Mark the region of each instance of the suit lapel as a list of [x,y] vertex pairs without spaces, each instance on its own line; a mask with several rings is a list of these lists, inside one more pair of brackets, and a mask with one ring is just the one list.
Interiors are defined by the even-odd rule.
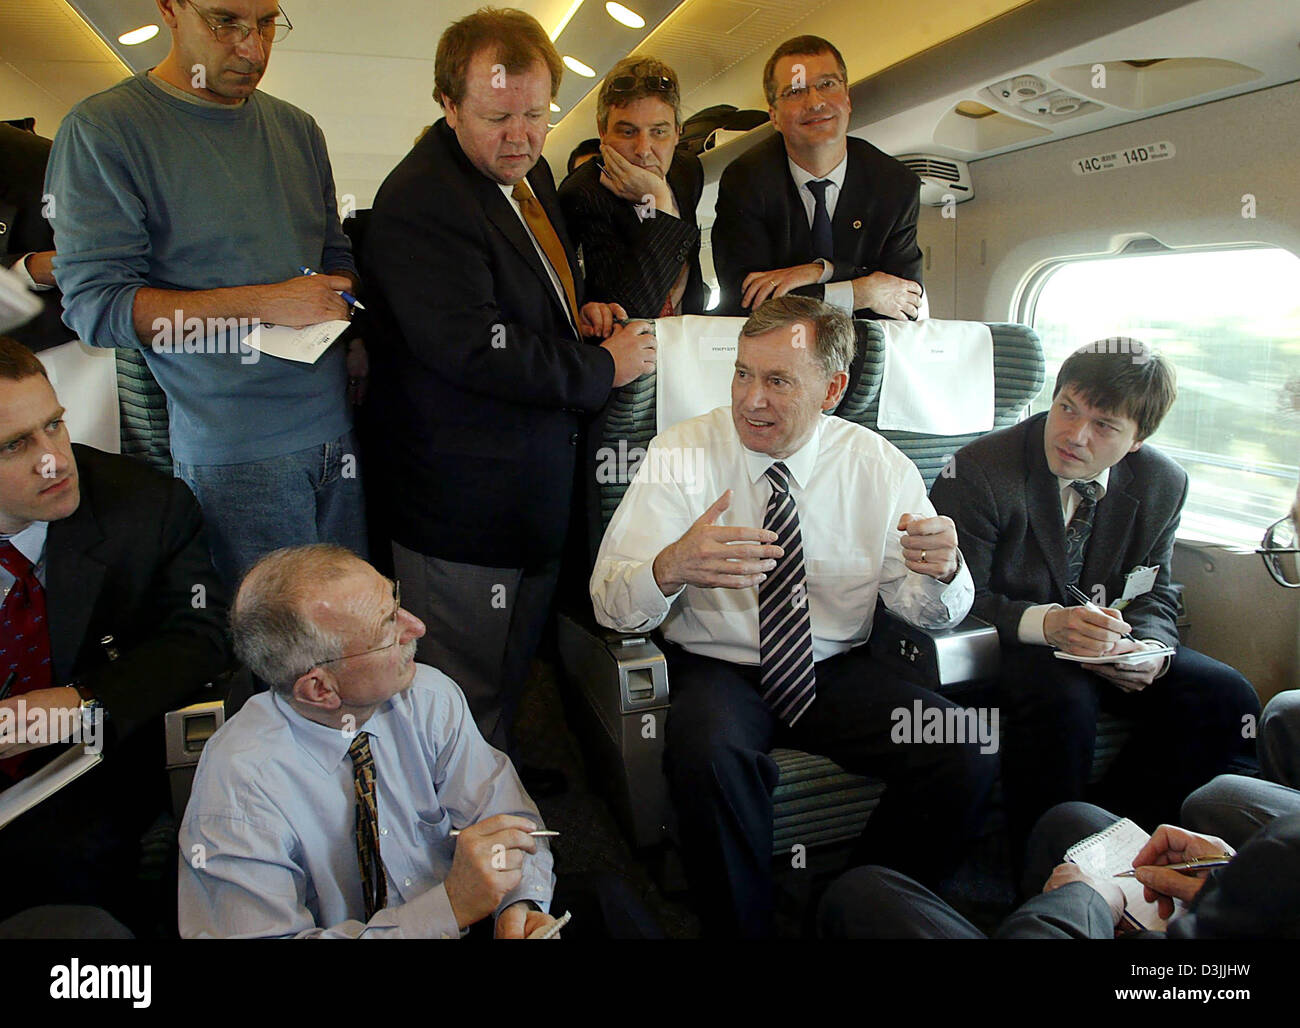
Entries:
[[104,539],[94,513],[93,497],[84,474],[81,479],[82,498],[77,510],[71,517],[50,523],[47,538],[47,568],[46,591],[55,684],[63,685],[71,680],[74,666],[85,641],[86,632],[107,571],[107,566],[93,556],[93,551]]
[[[498,186],[480,175],[483,185],[478,187],[482,196],[484,210],[489,220],[511,244],[519,256],[541,283],[565,325],[569,323],[569,316],[557,293],[528,232],[513,207],[513,203],[504,196]],[[548,217],[553,216],[547,210]]]
[[787,210],[785,222],[789,227],[790,237],[790,253],[806,255],[805,260],[810,258],[812,248],[811,229],[806,209],[800,192],[790,172],[788,158],[782,145],[780,156],[781,178],[784,186]]
[[870,196],[867,173],[863,162],[854,160],[850,151],[843,184],[840,190],[832,223],[832,237],[835,242],[837,253],[857,254],[857,239],[866,220],[865,213],[859,208]]
[[1041,550],[1043,559],[1050,573],[1059,596],[1066,596],[1066,574],[1065,533],[1061,505],[1059,482],[1048,466],[1044,450],[1045,417],[1026,434],[1025,465],[1028,471],[1025,485],[1029,526]]
[[[1124,460],[1111,468],[1106,494],[1098,503],[1094,518],[1094,524],[1086,552],[1080,587],[1089,592],[1095,585],[1108,582],[1124,557],[1124,550],[1139,508],[1139,500],[1128,491],[1133,477]],[[1118,597],[1106,596],[1106,605],[1113,603]]]

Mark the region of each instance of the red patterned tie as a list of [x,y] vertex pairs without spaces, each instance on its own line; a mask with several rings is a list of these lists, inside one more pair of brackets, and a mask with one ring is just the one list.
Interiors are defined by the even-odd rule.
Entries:
[[[34,565],[7,540],[0,542],[0,565],[16,579],[0,607],[0,682],[14,675],[10,695],[15,696],[35,690],[49,688],[51,684],[51,658],[45,592],[36,575]],[[11,779],[20,777],[20,765],[25,757],[21,756],[0,760],[0,773]]]

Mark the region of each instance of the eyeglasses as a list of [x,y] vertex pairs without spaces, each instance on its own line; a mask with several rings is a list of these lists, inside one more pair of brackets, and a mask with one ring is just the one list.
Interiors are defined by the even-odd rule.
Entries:
[[283,21],[265,22],[254,27],[222,15],[215,15],[191,2],[189,4],[209,28],[218,42],[228,46],[236,46],[242,44],[255,29],[265,44],[269,45],[283,40],[294,27],[281,7],[278,12]]
[[400,580],[393,580],[393,595],[394,607],[392,613],[385,623],[393,628],[393,638],[391,642],[367,650],[317,662],[313,667],[318,667],[387,650],[398,644],[401,635],[396,631],[397,620],[401,609],[400,592]]
[[818,95],[826,97],[838,96],[843,90],[845,85],[845,80],[837,75],[826,75],[805,86],[789,86],[777,92],[777,100],[787,102],[805,97],[810,89],[815,90]]
[[608,91],[615,94],[631,92],[637,88],[639,84],[650,91],[668,93],[676,92],[677,86],[673,79],[666,76],[643,76],[627,75],[618,77],[608,82]]
[[1297,560],[1300,549],[1297,545],[1298,540],[1296,523],[1292,515],[1287,515],[1270,526],[1266,531],[1260,548],[1256,549],[1273,579],[1285,588],[1300,588],[1300,565]]

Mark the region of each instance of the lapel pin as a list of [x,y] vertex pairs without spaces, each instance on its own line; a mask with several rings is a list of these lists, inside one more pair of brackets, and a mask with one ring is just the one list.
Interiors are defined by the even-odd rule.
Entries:
[[852,224],[853,229],[860,230],[862,226],[861,220],[854,220]]

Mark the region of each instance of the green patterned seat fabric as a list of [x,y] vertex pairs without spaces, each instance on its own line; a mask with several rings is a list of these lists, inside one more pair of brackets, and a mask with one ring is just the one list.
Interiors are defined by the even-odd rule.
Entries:
[[[781,774],[774,795],[774,856],[784,856],[795,843],[811,847],[849,841],[859,836],[885,789],[883,781],[850,774],[825,757],[792,750],[773,750]],[[993,324],[996,428],[1012,424],[1042,385],[1044,364],[1038,335],[1024,325]],[[607,408],[602,443],[609,455],[625,454],[629,463],[648,446],[656,433],[656,376],[650,374],[616,391]],[[884,337],[878,323],[857,320],[858,357],[848,393],[835,414],[875,430],[879,391],[884,369]],[[978,436],[938,437],[882,432],[919,466],[928,488],[952,453]],[[627,488],[630,475],[598,475],[601,524],[607,526]]]
[[120,411],[121,452],[149,464],[170,477],[173,472],[169,436],[169,420],[165,395],[150,371],[140,349],[117,349],[115,353],[117,385]]

